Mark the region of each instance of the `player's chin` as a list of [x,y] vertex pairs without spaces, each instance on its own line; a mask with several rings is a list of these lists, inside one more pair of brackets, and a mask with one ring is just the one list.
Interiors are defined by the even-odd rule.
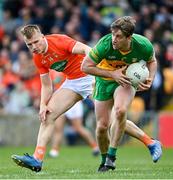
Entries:
[[37,51],[32,51],[32,53],[37,54],[38,54]]
[[32,52],[35,54],[41,54],[41,51],[39,50],[33,50]]

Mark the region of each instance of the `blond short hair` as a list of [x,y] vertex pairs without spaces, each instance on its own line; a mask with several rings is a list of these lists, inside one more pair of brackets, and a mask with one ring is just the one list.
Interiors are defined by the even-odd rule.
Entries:
[[30,25],[26,25],[20,29],[21,34],[27,38],[28,39],[30,39],[33,35],[36,31],[37,32],[41,33],[40,28],[36,25],[28,24]]
[[115,29],[117,28],[121,30],[126,37],[130,36],[134,33],[135,27],[136,22],[134,18],[130,16],[123,16],[125,17],[121,17],[114,21],[111,25],[111,30]]

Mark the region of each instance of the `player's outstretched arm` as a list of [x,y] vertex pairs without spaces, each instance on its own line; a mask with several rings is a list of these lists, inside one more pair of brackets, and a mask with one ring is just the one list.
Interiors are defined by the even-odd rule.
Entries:
[[72,51],[73,54],[85,54],[86,55],[90,52],[91,48],[88,46],[80,42],[76,42],[76,43],[73,48]]

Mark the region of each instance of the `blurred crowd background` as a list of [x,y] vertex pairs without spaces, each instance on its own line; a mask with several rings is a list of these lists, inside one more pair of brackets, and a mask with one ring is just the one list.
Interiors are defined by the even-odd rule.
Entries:
[[73,0],[1,0],[0,3],[0,113],[25,114],[29,114],[38,111],[40,96],[40,79],[32,61],[32,57],[19,34],[19,28],[24,25],[29,23],[36,24],[40,26],[44,34],[57,33],[67,34],[68,35],[75,39],[85,43],[92,47],[93,47],[102,36],[110,32],[110,24],[118,17],[126,15],[131,15],[137,20],[135,32],[145,36],[153,43],[155,50],[159,66],[153,85],[149,91],[136,94],[139,99],[138,103],[142,101],[143,105],[142,106],[145,110],[160,111],[164,109],[172,109],[173,81],[173,0],[79,0],[81,1]]
[[29,23],[36,24],[40,26],[44,34],[55,33],[63,33],[72,37],[93,47],[102,36],[110,32],[110,24],[118,17],[126,15],[132,15],[137,21],[136,32],[145,36],[153,43],[159,65],[155,80],[151,89],[148,92],[136,94],[144,100],[144,106],[146,110],[152,110],[159,111],[171,104],[173,89],[173,0],[91,0],[69,0],[1,0],[0,3],[0,113],[30,113],[39,109],[40,87],[39,76],[33,64],[31,55],[27,49],[19,34],[19,28],[24,25]]

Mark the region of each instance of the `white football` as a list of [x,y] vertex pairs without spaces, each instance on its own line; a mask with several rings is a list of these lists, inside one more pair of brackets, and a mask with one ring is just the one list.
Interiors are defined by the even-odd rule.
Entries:
[[135,62],[137,63],[130,64],[126,70],[126,76],[129,77],[132,84],[132,86],[137,87],[140,82],[144,82],[149,76],[149,71],[146,65],[146,62],[143,60],[139,61],[141,62]]

